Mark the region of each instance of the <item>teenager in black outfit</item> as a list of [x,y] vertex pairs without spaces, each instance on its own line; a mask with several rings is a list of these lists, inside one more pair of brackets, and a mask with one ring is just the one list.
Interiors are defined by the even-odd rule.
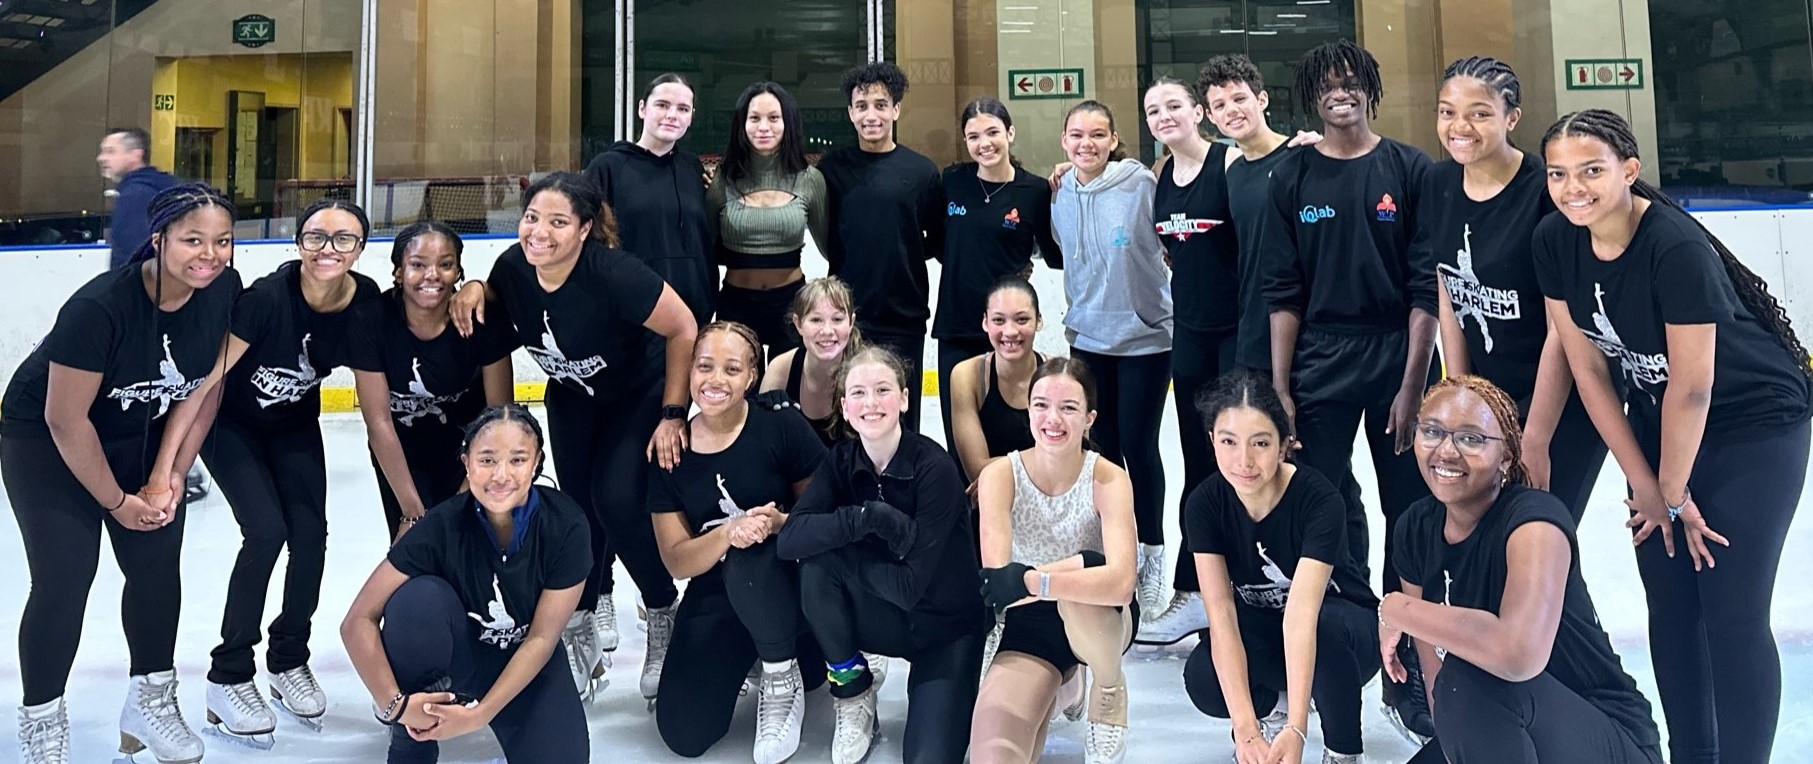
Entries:
[[[714,312],[719,275],[713,258],[716,245],[715,222],[707,207],[703,166],[697,156],[678,148],[694,117],[694,92],[689,82],[679,74],[665,73],[650,80],[637,104],[636,114],[642,121],[642,132],[636,141],[620,141],[592,160],[584,174],[603,194],[619,222],[621,248],[642,260],[674,290],[690,309],[697,326],[709,322]],[[650,336],[650,362],[659,363],[666,344],[658,337]]]
[[[1781,697],[1780,661],[1770,626],[1771,599],[1786,534],[1799,502],[1809,459],[1809,356],[1766,284],[1668,197],[1638,178],[1641,165],[1629,123],[1611,111],[1589,110],[1563,116],[1543,137],[1549,193],[1562,214],[1545,219],[1536,230],[1533,249],[1551,326],[1561,335],[1580,394],[1630,486],[1638,568],[1647,594],[1652,655],[1674,762],[1762,762],[1770,759]],[[1727,546],[1714,565],[1713,544]],[[1622,402],[1616,391],[1616,380],[1626,385]]]
[[953,433],[950,450],[958,457],[965,474],[978,476],[988,463],[1012,452],[1032,448],[1035,440],[1030,426],[1029,397],[1032,377],[1046,359],[1032,348],[1035,337],[1043,325],[1037,292],[1030,283],[1014,275],[1000,280],[988,296],[981,322],[993,350],[960,363],[952,370],[948,386],[941,394],[953,399],[950,421]]
[[990,291],[1006,276],[1029,277],[1035,252],[1050,268],[1062,268],[1062,256],[1050,230],[1051,187],[1045,180],[1021,168],[1012,154],[1014,135],[1012,118],[1004,104],[992,97],[980,97],[964,105],[959,121],[970,161],[952,165],[942,173],[942,194],[946,201],[938,309],[932,325],[932,337],[938,340],[938,376],[945,441],[954,453],[958,437],[952,414],[954,370],[960,363],[992,350],[990,335],[976,320],[986,312]]
[[172,411],[191,421],[204,398],[194,395],[216,363],[241,280],[228,266],[233,256],[234,206],[212,187],[194,183],[160,191],[149,207],[151,237],[127,264],[91,279],[63,305],[51,330],[16,370],[1,401],[0,474],[19,527],[30,577],[30,591],[19,624],[19,669],[23,692],[19,731],[21,758],[29,764],[70,762],[70,734],[64,693],[80,640],[85,606],[98,564],[104,529],[126,582],[120,619],[129,647],[131,684],[121,721],[122,750],[149,748],[162,761],[196,761],[204,747],[183,720],[177,703],[174,656],[181,596],[180,553],[186,514],[183,504],[184,479],[201,441],[175,429],[171,448],[160,448]]
[[[611,570],[619,554],[648,608],[648,648],[639,686],[645,699],[655,696],[678,593],[660,557],[645,511],[648,461],[671,468],[685,446],[686,382],[696,328],[691,312],[675,291],[639,260],[619,249],[615,220],[596,187],[577,173],[555,172],[529,187],[517,243],[500,255],[485,284],[463,287],[453,315],[466,331],[487,294],[498,300],[524,347],[548,376],[546,401],[555,468],[565,490],[588,512],[595,558],[592,575],[563,637],[575,679],[585,697],[591,698],[618,642]],[[656,366],[645,353],[644,328],[666,339],[663,363]]]
[[1401,682],[1411,679],[1398,658],[1398,644],[1413,642],[1423,664],[1438,737],[1412,760],[1418,764],[1490,762],[1602,762],[1606,764],[1660,764],[1659,736],[1648,704],[1624,670],[1599,622],[1581,573],[1572,517],[1564,503],[1549,493],[1529,488],[1521,456],[1517,406],[1508,395],[1481,377],[1446,378],[1429,392],[1414,430],[1416,460],[1434,495],[1419,501],[1399,522],[1395,577],[1401,579],[1401,592],[1388,593],[1378,608],[1381,654],[1388,673]]
[[[714,323],[702,329],[695,345],[690,391],[701,412],[689,422],[689,447],[672,471],[653,467],[649,501],[658,545],[672,575],[691,580],[678,614],[655,709],[657,727],[670,750],[685,757],[700,757],[725,735],[750,666],[760,660],[754,753],[755,764],[778,764],[797,752],[807,693],[825,681],[816,668],[823,660],[801,617],[797,564],[778,557],[773,540],[826,451],[803,418],[789,406],[778,410],[750,404],[748,394],[759,380],[761,343],[753,329],[737,323]],[[802,663],[814,669],[803,676]]]
[[510,352],[521,345],[514,333],[501,323],[481,325],[473,337],[463,337],[451,327],[449,312],[456,284],[463,278],[462,240],[452,229],[438,222],[426,221],[410,225],[396,235],[391,251],[394,286],[379,299],[363,304],[352,322],[362,330],[349,333],[348,366],[352,368],[390,538],[394,539],[424,516],[425,510],[457,494],[465,476],[456,457],[464,429],[487,405],[501,405],[513,401],[514,381]]
[[862,346],[861,335],[856,328],[853,296],[849,286],[836,277],[827,276],[810,281],[795,294],[787,316],[804,345],[780,354],[770,361],[761,380],[761,393],[783,392],[799,409],[827,448],[843,437],[834,415],[837,397],[835,377],[845,358]]
[[1360,690],[1380,668],[1373,616],[1378,600],[1352,560],[1345,537],[1345,501],[1333,485],[1317,472],[1285,462],[1293,446],[1287,414],[1263,374],[1237,371],[1202,394],[1201,415],[1213,438],[1218,470],[1188,498],[1187,535],[1201,579],[1209,633],[1191,655],[1184,671],[1185,687],[1199,711],[1233,722],[1236,762],[1300,761],[1306,742],[1311,698],[1319,710],[1326,764],[1358,763],[1362,751]]
[[361,588],[339,628],[348,656],[370,695],[377,720],[391,727],[388,764],[430,764],[438,760],[439,741],[452,740],[489,725],[509,762],[589,762],[588,731],[584,711],[567,673],[560,637],[593,563],[586,520],[578,504],[560,491],[533,484],[541,475],[545,454],[541,428],[528,409],[515,404],[485,409],[470,425],[458,447],[470,489],[437,505],[391,550]]
[[859,324],[867,341],[893,349],[908,367],[910,407],[901,413],[904,428],[918,432],[926,319],[930,316],[927,260],[941,256],[946,207],[939,170],[927,157],[894,142],[893,131],[908,84],[905,74],[891,62],[875,62],[846,71],[840,90],[849,98],[848,115],[858,135],[860,145],[830,151],[816,165],[826,182],[834,232],[822,246],[832,275],[842,278],[855,292]]
[[1489,379],[1518,402],[1525,440],[1521,448],[1532,486],[1562,497],[1578,523],[1607,452],[1574,388],[1559,336],[1550,334],[1530,251],[1531,235],[1539,220],[1556,210],[1547,192],[1542,158],[1514,147],[1509,138],[1520,119],[1520,82],[1505,63],[1484,56],[1456,60],[1444,70],[1437,110],[1437,133],[1452,158],[1435,164],[1429,171],[1421,216],[1437,261],[1443,355],[1448,377],[1475,374]]
[[840,416],[860,438],[833,446],[780,532],[778,554],[801,562],[801,603],[808,623],[824,652],[837,716],[831,757],[834,764],[855,764],[868,753],[877,727],[876,700],[881,679],[862,650],[906,658],[911,664],[907,693],[909,712],[903,737],[904,761],[914,764],[961,761],[968,742],[985,634],[989,626],[977,585],[977,554],[964,487],[949,454],[930,438],[902,430],[901,415],[910,404],[904,389],[910,380],[902,361],[885,348],[868,347],[855,354],[839,372]]
[[254,649],[262,637],[266,595],[279,553],[289,550],[280,613],[271,623],[266,659],[273,697],[294,715],[309,720],[325,713],[326,699],[308,664],[311,653],[308,644],[325,568],[327,535],[326,462],[321,427],[320,383],[334,367],[346,364],[350,332],[365,303],[380,298],[375,281],[351,270],[364,249],[370,225],[363,210],[347,202],[324,198],[298,216],[295,241],[301,256],[252,283],[237,301],[226,351],[218,419],[197,423],[205,429],[212,424],[202,455],[241,528],[243,539],[228,585],[219,645],[212,651],[207,708],[229,735],[262,735],[272,732],[276,720],[254,682]]

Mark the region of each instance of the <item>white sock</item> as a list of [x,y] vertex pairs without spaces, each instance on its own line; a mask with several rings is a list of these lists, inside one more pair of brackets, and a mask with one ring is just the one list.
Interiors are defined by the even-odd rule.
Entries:
[[20,709],[23,715],[29,718],[40,718],[50,716],[56,709],[62,701],[62,698],[57,698],[42,704],[31,706],[21,706]]
[[796,660],[790,660],[786,661],[778,662],[761,661],[763,673],[768,674],[781,674],[786,673],[792,669],[796,664]]

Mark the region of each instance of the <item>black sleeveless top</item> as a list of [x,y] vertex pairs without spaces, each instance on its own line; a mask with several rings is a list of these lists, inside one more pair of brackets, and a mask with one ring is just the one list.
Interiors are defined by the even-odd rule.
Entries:
[[[978,417],[991,458],[1002,457],[1014,451],[1028,449],[1034,447],[1034,439],[1030,431],[1029,409],[1012,408],[1000,393],[1000,381],[992,352],[982,357],[989,379],[989,386],[978,409]],[[1035,353],[1036,362],[1043,364],[1044,356]]]
[[[801,403],[801,393],[806,347],[796,348],[790,366],[789,376],[785,388],[785,393],[797,403]],[[822,418],[813,418],[804,414],[802,402],[801,413],[812,426],[827,449],[839,440],[833,429],[833,415]]]
[[1239,317],[1239,244],[1233,224],[1225,172],[1228,144],[1214,142],[1197,175],[1188,185],[1178,186],[1173,177],[1175,162],[1168,162],[1160,169],[1153,204],[1153,222],[1171,260],[1175,319],[1178,328],[1206,332],[1220,332],[1236,327]]

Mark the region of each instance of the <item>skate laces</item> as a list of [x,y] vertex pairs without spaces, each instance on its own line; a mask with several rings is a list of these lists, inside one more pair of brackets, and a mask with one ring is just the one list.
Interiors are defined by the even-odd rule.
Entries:
[[296,697],[314,698],[322,694],[322,689],[312,672],[306,665],[278,674],[279,684],[284,691],[282,694],[287,698]]
[[868,726],[873,715],[870,704],[874,696],[874,689],[872,688],[862,694],[852,698],[837,698],[835,704],[835,736],[866,733]]
[[802,685],[797,669],[775,674],[762,673],[761,692],[758,703],[758,739],[777,739],[785,736],[794,702]]
[[[244,714],[255,714],[264,712],[268,710],[265,701],[252,681],[225,685],[229,702],[234,706],[235,710]],[[284,675],[279,675],[281,685]]]
[[[138,686],[138,707],[157,737],[166,740],[176,740],[194,737],[181,714],[177,702],[177,681],[172,679],[161,685],[146,680]],[[250,683],[246,683],[246,687],[255,687]]]
[[19,737],[25,758],[32,764],[70,764],[67,712],[65,707],[59,707],[53,714],[40,718],[31,718],[21,715]]
[[647,659],[651,663],[659,663],[665,659],[674,625],[674,607],[650,609],[648,615]]
[[616,613],[613,600],[601,595],[599,604],[593,612],[597,629],[605,631],[617,631]]
[[1162,601],[1164,593],[1164,583],[1163,556],[1159,555],[1143,556],[1137,572],[1138,584],[1137,598],[1143,603]]

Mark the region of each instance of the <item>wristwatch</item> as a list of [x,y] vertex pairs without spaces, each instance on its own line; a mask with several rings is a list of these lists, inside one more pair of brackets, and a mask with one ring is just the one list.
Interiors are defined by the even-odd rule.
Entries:
[[687,407],[682,405],[664,405],[661,410],[663,420],[682,420],[686,418],[688,411]]

